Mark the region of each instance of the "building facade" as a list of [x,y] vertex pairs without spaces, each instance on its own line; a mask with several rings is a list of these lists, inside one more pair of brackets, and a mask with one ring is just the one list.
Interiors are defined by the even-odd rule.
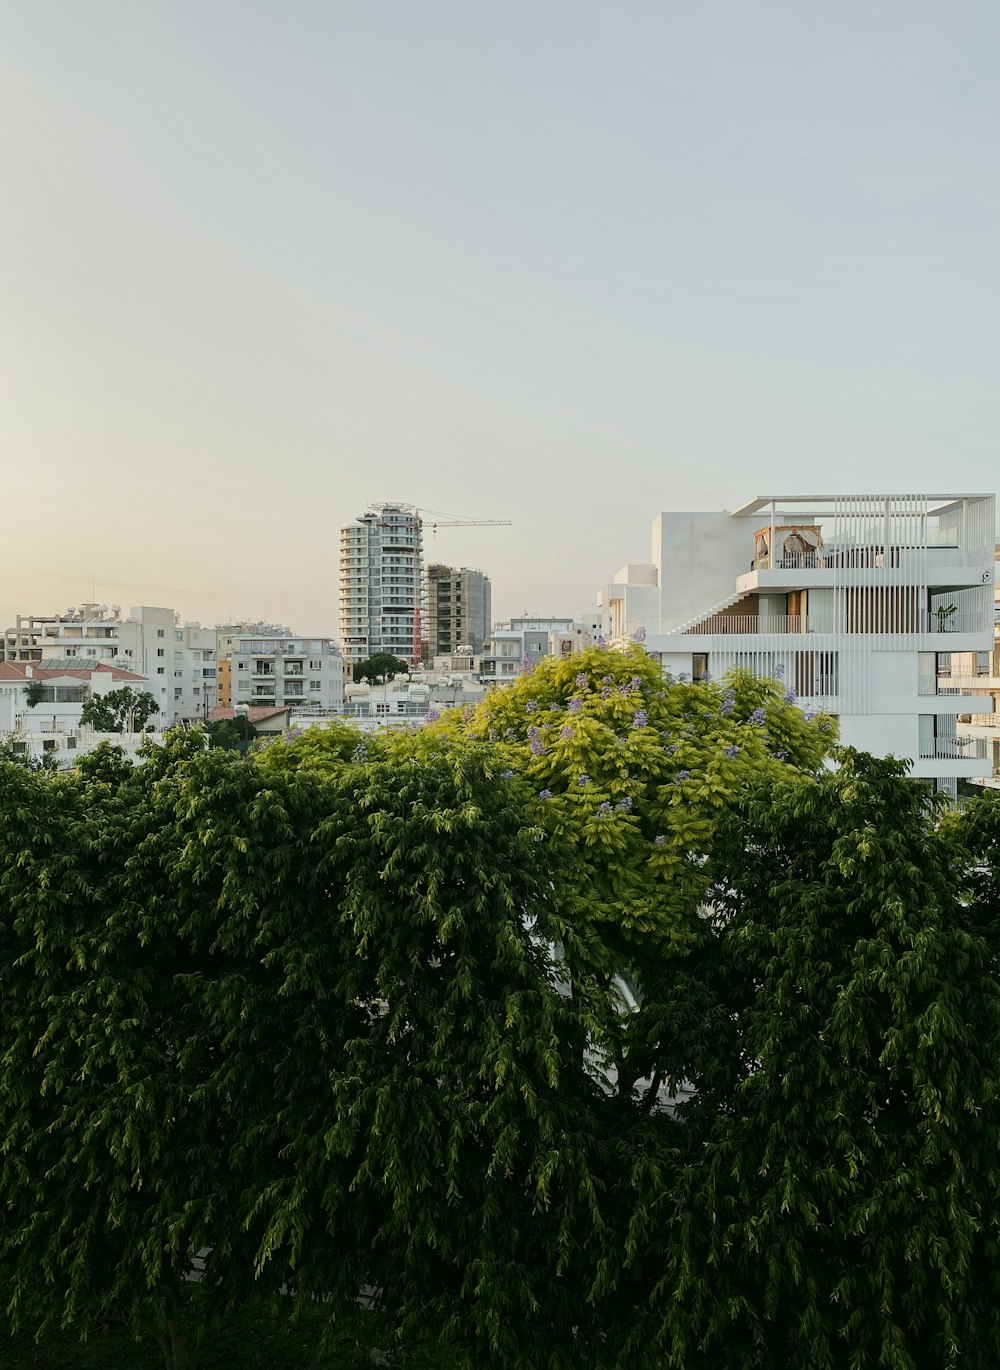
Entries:
[[974,711],[976,697],[951,685],[946,670],[953,656],[990,651],[993,640],[995,509],[993,495],[825,495],[760,496],[731,513],[662,513],[654,520],[652,562],[620,572],[597,596],[604,630],[610,638],[644,634],[647,647],[673,675],[697,679],[742,666],[757,675],[781,675],[804,708],[837,716],[842,743],[876,754],[909,758],[913,774],[954,795],[959,778],[984,778],[992,768],[986,740],[960,732],[957,719]]
[[473,654],[481,653],[491,627],[491,582],[481,571],[435,563],[427,566],[425,588],[425,604],[422,637],[422,656],[425,663],[437,656],[455,654],[460,647],[469,647]]
[[133,607],[124,619],[120,607],[85,603],[62,614],[17,616],[16,626],[6,629],[3,636],[2,660],[10,663],[39,662],[45,659],[74,660],[116,664],[145,678],[160,707],[154,725],[161,731],[174,721],[174,639],[175,615],[173,609],[150,606]]
[[218,662],[227,662],[223,676],[228,697],[219,701],[221,706],[283,707],[334,713],[342,707],[344,695],[344,661],[339,647],[332,639],[297,635],[277,624],[221,625],[218,631]]
[[594,643],[596,622],[568,617],[545,617],[524,615],[494,626],[490,633],[481,659],[480,680],[487,685],[511,684],[523,671],[531,669],[546,656],[568,657]]
[[340,615],[344,654],[349,666],[377,652],[387,652],[415,666],[423,659],[421,604],[423,573],[422,548],[422,523],[418,512],[409,505],[385,504],[373,506],[353,523],[340,528]]
[[[148,690],[150,681],[135,672],[84,656],[44,657],[40,660],[0,663],[0,739],[10,740],[15,751],[38,757],[50,754],[60,768],[71,768],[80,757],[108,737],[134,757],[135,748],[146,733],[102,734],[82,724],[81,718],[85,702],[90,695],[100,696],[127,687],[140,694]],[[29,704],[31,686],[38,694]]]
[[193,622],[181,624],[176,622],[173,633],[173,708],[175,720],[191,722],[206,721],[219,702],[218,659],[218,630]]

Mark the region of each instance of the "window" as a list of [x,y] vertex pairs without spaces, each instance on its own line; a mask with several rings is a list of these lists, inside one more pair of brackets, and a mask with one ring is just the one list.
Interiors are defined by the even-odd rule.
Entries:
[[216,670],[213,668],[202,668],[202,677],[206,679],[214,679],[216,676]]
[[310,692],[320,692],[322,688],[322,682],[318,680],[310,680]]
[[310,671],[318,671],[322,669],[322,660],[310,659],[309,666]]
[[157,648],[157,658],[161,658],[165,656],[165,650],[162,648]]
[[45,739],[43,742],[43,751],[53,751],[56,747],[56,741],[53,739]]
[[158,667],[157,670],[157,674],[161,675],[165,674],[165,670],[164,667]]
[[157,629],[157,637],[161,639],[165,637],[165,630],[161,628],[162,629]]

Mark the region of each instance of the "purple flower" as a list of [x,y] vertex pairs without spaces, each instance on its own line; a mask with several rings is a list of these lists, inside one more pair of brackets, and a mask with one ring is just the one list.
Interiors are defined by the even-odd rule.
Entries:
[[552,794],[551,790],[547,789],[542,789],[539,793],[538,797],[543,800],[547,800],[551,798]]
[[590,783],[590,779],[589,775],[585,773],[581,773],[578,777],[577,783],[580,787]]
[[574,697],[570,699],[567,707],[570,714],[579,714],[583,709],[584,705],[584,701],[577,697]]
[[643,643],[646,639],[646,630],[645,626],[641,626],[632,634],[632,640],[637,643]]
[[633,801],[631,797],[626,795],[618,803],[617,808],[623,812],[627,812],[631,811],[633,805]]
[[748,721],[752,726],[759,727],[764,726],[766,719],[766,711],[762,705],[754,710],[749,716]]
[[701,680],[704,683],[711,683],[712,679],[711,673],[707,670],[702,673]]
[[614,682],[610,675],[606,675],[601,678],[601,684],[606,685],[610,685]]
[[679,750],[679,744],[675,743],[670,743],[663,749],[667,755],[673,755]]
[[516,737],[515,730],[511,727],[507,727],[504,734],[505,738],[512,739]]
[[785,673],[785,664],[780,662],[774,666],[773,673],[774,678],[779,680],[783,678]]
[[734,759],[738,754],[740,750],[739,746],[734,744],[723,749],[723,755],[728,759]]
[[368,757],[367,748],[363,742],[357,745],[352,754],[352,761],[359,763],[366,761]]
[[804,713],[804,721],[811,721],[817,716],[812,712],[808,711]]
[[665,835],[661,834],[656,836],[653,843],[657,846],[662,846],[666,845],[667,839]]
[[560,738],[569,738],[573,736],[573,731],[570,726],[566,726],[561,729],[560,734]]
[[549,708],[550,711],[559,711],[560,707],[561,707],[558,701],[554,701],[550,703]]
[[440,712],[436,709],[429,709],[424,717],[426,723],[432,723],[440,720]]
[[596,817],[602,819],[612,814],[612,807],[610,803],[606,801],[600,804],[596,811]]
[[787,691],[783,697],[785,704],[794,705],[797,700],[797,693],[793,690]]
[[575,686],[582,689],[587,687],[588,683],[588,676],[584,673],[578,673],[575,678]]
[[633,716],[633,727],[640,728],[647,726],[648,722],[648,713],[643,709],[638,709]]
[[488,741],[494,742],[497,740],[498,734],[496,729],[490,729],[488,733]]
[[530,653],[526,651],[522,656],[521,663],[523,673],[528,674],[532,673],[534,668],[534,661]]
[[513,770],[508,769],[501,772],[501,778],[507,780],[513,778],[515,773]]
[[525,708],[528,713],[537,712],[540,706],[537,700],[533,699],[529,699],[526,703]]
[[[828,733],[831,731],[831,723],[827,720],[823,720],[818,724],[819,730]],[[966,741],[970,742],[974,739],[968,738],[970,739],[961,739],[964,745]]]
[[685,683],[689,681],[690,677],[688,673],[683,672],[678,675],[678,681],[681,683]]
[[675,783],[678,783],[689,778],[691,774],[690,770],[682,769],[675,775]]
[[607,645],[607,639],[603,634],[599,634],[595,640],[595,644],[600,647],[603,647]]
[[540,733],[540,729],[536,726],[529,726],[527,730],[527,736],[529,740],[531,740],[539,737]]
[[535,738],[530,743],[530,747],[531,753],[535,756],[541,755],[544,751],[544,746],[540,739]]
[[720,713],[724,716],[728,716],[733,713],[735,706],[735,693],[731,690],[726,693],[723,699],[720,709]]
[[625,748],[628,744],[628,739],[624,736],[618,736],[615,740],[616,746],[619,748]]
[[640,690],[643,682],[639,676],[633,676],[629,683],[630,687],[634,690]]

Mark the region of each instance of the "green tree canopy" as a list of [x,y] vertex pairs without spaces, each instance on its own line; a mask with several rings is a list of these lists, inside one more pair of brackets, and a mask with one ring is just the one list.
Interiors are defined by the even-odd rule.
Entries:
[[387,652],[378,652],[356,663],[353,668],[353,679],[358,682],[382,683],[391,680],[397,675],[406,674],[410,669],[408,663]]
[[90,694],[84,703],[80,722],[100,732],[119,733],[127,731],[142,731],[148,722],[160,709],[154,695],[148,691],[137,691],[125,686],[102,695]]

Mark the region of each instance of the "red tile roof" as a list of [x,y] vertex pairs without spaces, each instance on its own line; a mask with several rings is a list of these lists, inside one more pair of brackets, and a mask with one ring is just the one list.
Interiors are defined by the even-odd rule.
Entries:
[[220,706],[215,707],[209,715],[209,721],[215,721],[232,720],[244,713],[252,725],[282,715],[290,713],[291,705],[288,706],[249,706],[244,710],[238,710],[234,707]]

